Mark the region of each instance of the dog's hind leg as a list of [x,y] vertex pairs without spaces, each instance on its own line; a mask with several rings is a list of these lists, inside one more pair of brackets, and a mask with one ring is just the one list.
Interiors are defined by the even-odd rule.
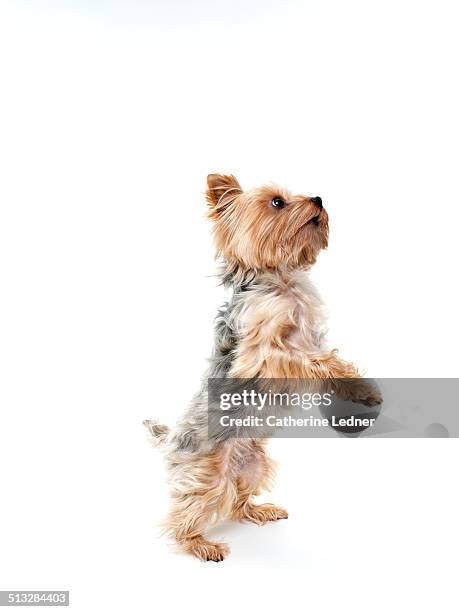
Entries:
[[222,561],[229,552],[229,548],[225,543],[209,541],[205,536],[206,529],[214,523],[219,517],[228,516],[234,503],[236,492],[235,486],[231,480],[226,474],[222,453],[218,452],[202,457],[175,467],[173,477],[172,504],[167,518],[164,525],[166,531],[172,534],[182,550],[206,561]]
[[254,451],[249,460],[240,470],[237,480],[237,493],[236,500],[233,507],[231,516],[235,520],[252,522],[261,525],[269,521],[274,521],[288,518],[288,514],[286,510],[273,504],[257,504],[253,503],[253,497],[260,494],[264,490],[270,490],[273,482],[275,471],[275,464],[273,460],[269,458],[264,449],[264,444],[254,440],[252,442]]

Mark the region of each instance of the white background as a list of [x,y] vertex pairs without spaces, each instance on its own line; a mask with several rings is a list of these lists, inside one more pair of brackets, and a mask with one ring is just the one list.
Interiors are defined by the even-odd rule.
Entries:
[[0,430],[0,589],[70,589],[73,610],[241,609],[376,610],[457,610],[458,501],[457,480],[458,447],[456,440],[276,441],[271,448],[281,464],[277,488],[268,498],[289,508],[290,520],[264,527],[223,524],[216,532],[233,547],[225,563],[207,564],[171,553],[154,529],[165,510],[164,474],[159,454],[146,444],[141,419],[154,416],[172,424],[198,386],[212,342],[212,319],[224,293],[217,285],[203,197],[207,172],[234,172],[244,187],[274,180],[298,192],[322,196],[331,218],[330,248],[320,258],[313,275],[329,308],[330,343],[373,376],[457,377],[457,281],[458,163],[457,15],[454,1],[387,2],[172,0],[135,2],[3,1],[0,5],[0,288],[1,425]]

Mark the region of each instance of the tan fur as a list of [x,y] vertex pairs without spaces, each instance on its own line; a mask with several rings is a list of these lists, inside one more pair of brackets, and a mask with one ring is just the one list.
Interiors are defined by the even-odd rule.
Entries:
[[[190,552],[202,559],[213,560],[222,560],[230,550],[226,545],[210,542],[201,537],[205,530],[220,519],[231,517],[237,520],[250,520],[250,516],[248,503],[251,497],[271,488],[275,473],[275,463],[265,454],[265,440],[241,440],[237,439],[225,442],[214,452],[206,454],[188,463],[179,465],[172,476],[171,507],[163,527],[166,532],[172,534],[185,551]],[[262,520],[263,512],[256,514],[254,509],[252,514],[254,522],[260,524],[269,520],[275,520],[271,511],[265,513],[265,520]],[[281,515],[280,509],[278,518],[287,518]]]
[[[369,405],[380,400],[374,390],[354,382],[347,385],[334,379],[355,378],[360,375],[354,365],[339,359],[336,350],[325,349],[322,304],[314,288],[304,273],[315,261],[318,254],[328,244],[328,215],[316,198],[293,194],[272,184],[244,192],[234,176],[213,174],[208,177],[207,203],[209,217],[212,221],[217,252],[225,260],[225,272],[238,287],[245,279],[257,279],[256,283],[248,284],[240,294],[241,307],[236,309],[230,327],[238,338],[228,376],[234,378],[307,379],[322,379],[332,385],[341,385],[341,396],[367,398]],[[191,441],[186,437],[200,428],[193,425],[194,411],[202,404],[198,403],[180,424],[176,433],[154,422],[145,422],[149,430],[166,448],[171,488],[171,507],[163,528],[173,536],[182,549],[204,560],[221,561],[230,550],[224,543],[208,541],[204,535],[207,528],[219,519],[228,518],[260,524],[288,517],[286,510],[271,504],[254,505],[253,497],[272,487],[276,466],[266,453],[266,440],[229,439],[213,447],[202,437]],[[273,204],[274,197],[281,197],[287,205],[279,211]],[[221,346],[228,351],[228,339],[223,340]]]
[[[317,214],[317,208],[309,197],[301,195],[293,195],[287,190],[273,184],[243,192],[235,176],[208,175],[208,190],[206,195],[209,206],[209,218],[214,221],[214,237],[218,255],[223,255],[228,262],[236,263],[243,269],[275,270],[283,266],[290,268],[303,268],[314,263],[320,249],[326,248],[328,241],[328,216],[324,208],[317,218],[319,226],[308,224]],[[269,206],[272,198],[280,194],[288,204],[285,210],[279,211]]]
[[235,360],[229,375],[234,378],[256,377],[265,378],[330,378],[358,376],[358,371],[351,365],[338,359],[335,351],[324,352],[321,346],[323,313],[320,300],[306,279],[301,279],[296,271],[277,275],[275,280],[278,286],[276,291],[271,292],[268,300],[263,290],[255,292],[247,300],[239,322],[241,330],[241,341],[238,346]]

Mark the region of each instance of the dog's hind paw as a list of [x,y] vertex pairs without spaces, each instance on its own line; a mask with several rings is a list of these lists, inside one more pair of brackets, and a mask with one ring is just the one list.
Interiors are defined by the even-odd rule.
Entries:
[[253,504],[249,504],[244,507],[243,511],[238,514],[235,518],[239,520],[252,522],[259,525],[265,524],[270,521],[275,521],[288,518],[288,512],[284,509],[273,504],[266,503],[258,505]]
[[229,546],[222,542],[213,542],[208,540],[201,536],[193,537],[185,543],[185,547],[186,551],[194,555],[204,561],[211,561],[218,562],[223,561],[230,551]]

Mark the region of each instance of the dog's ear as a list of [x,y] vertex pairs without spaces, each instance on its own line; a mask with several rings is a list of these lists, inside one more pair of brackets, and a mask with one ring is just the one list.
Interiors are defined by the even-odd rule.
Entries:
[[225,208],[228,203],[234,199],[238,194],[242,193],[242,189],[236,178],[232,175],[209,174],[207,178],[207,184],[206,199],[210,208],[209,214],[212,216],[216,215]]

